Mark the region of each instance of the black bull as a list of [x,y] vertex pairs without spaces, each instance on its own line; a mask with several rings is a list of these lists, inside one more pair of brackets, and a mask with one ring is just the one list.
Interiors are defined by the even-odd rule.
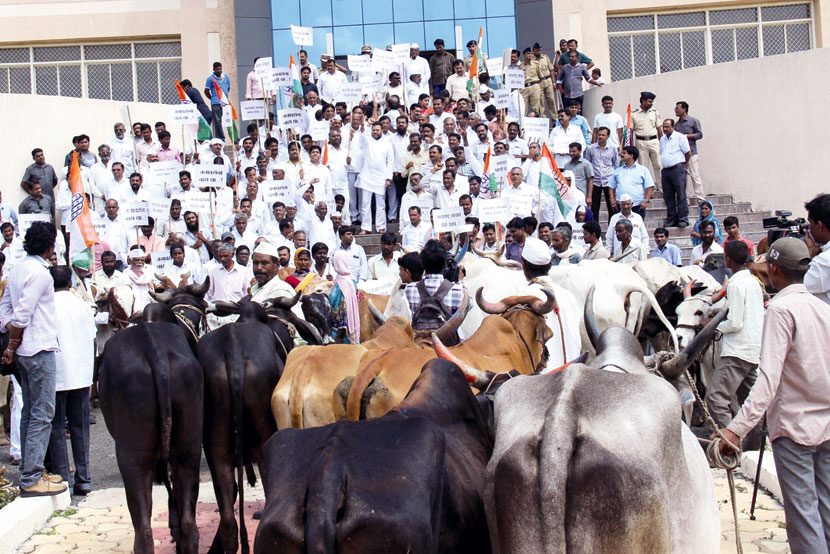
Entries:
[[173,320],[168,308],[157,307],[160,321],[149,323],[142,322],[118,332],[108,342],[102,355],[99,370],[99,387],[101,407],[107,427],[115,442],[117,463],[125,486],[128,505],[135,533],[134,550],[136,554],[153,553],[153,538],[150,520],[153,481],[166,484],[169,497],[170,529],[181,553],[196,553],[198,545],[198,530],[195,523],[195,509],[198,492],[202,434],[203,372],[190,347],[184,332]]
[[493,447],[490,400],[487,396],[474,397],[461,371],[447,360],[430,360],[402,403],[381,418],[357,422],[341,421],[323,427],[300,430],[290,429],[281,430],[266,443],[266,504],[253,549],[258,553],[312,553],[333,552],[366,554],[396,552],[490,552],[490,543],[481,495],[485,468]]

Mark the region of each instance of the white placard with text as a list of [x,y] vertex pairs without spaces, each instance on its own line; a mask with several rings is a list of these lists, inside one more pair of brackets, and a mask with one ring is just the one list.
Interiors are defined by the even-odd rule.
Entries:
[[149,201],[148,210],[149,216],[157,220],[164,219],[168,219],[170,216],[170,207],[172,199],[170,198],[153,198]]
[[505,80],[505,84],[506,88],[511,89],[520,89],[525,87],[525,75],[523,70],[519,69],[508,69],[504,71]]
[[290,199],[292,196],[292,186],[290,181],[282,180],[269,180],[261,182],[260,189],[266,202],[270,205],[277,201],[284,201]]
[[483,222],[508,222],[512,217],[511,205],[508,198],[495,198],[493,199],[481,199],[476,201],[476,207],[479,219]]
[[192,192],[182,199],[182,211],[192,211],[198,213],[211,213],[211,192]]
[[152,266],[153,265],[159,273],[161,272],[167,262],[172,261],[172,258],[170,254],[169,250],[164,250],[160,251],[150,252]]
[[149,202],[135,202],[126,204],[120,207],[119,212],[119,218],[124,226],[128,228],[138,226],[148,225],[149,207]]
[[510,94],[510,90],[506,89],[497,89],[493,91],[494,97],[494,104],[497,109],[507,109],[509,106]]
[[371,70],[376,72],[393,71],[396,69],[397,65],[395,61],[395,57],[394,52],[380,49],[374,48],[372,53]]
[[293,84],[293,80],[290,69],[289,67],[274,67],[270,73],[271,90],[276,90],[282,86],[288,86]]
[[214,165],[195,165],[191,171],[192,176],[193,186],[198,187],[220,188],[225,186],[226,182],[227,168],[223,165]]
[[277,123],[279,128],[284,129],[289,129],[298,127],[302,128],[305,124],[303,110],[294,108],[285,108],[277,111],[278,122]]
[[51,222],[52,220],[50,214],[18,214],[18,231],[20,236],[24,237],[26,232],[35,221]]
[[363,85],[359,82],[348,82],[341,85],[338,94],[338,99],[347,103],[356,104],[362,100],[363,90]]
[[241,114],[241,119],[249,121],[258,120],[265,120],[265,105],[263,100],[249,100],[240,102]]
[[514,216],[519,216],[523,217],[530,216],[532,211],[534,199],[530,196],[520,194],[509,197],[511,209]]
[[308,132],[314,141],[320,141],[327,140],[329,135],[330,129],[330,123],[324,120],[320,121],[312,120],[309,125]]
[[370,71],[371,61],[371,56],[365,55],[347,55],[348,64],[348,68],[352,73],[359,72],[366,72]]
[[392,50],[394,61],[396,65],[404,64],[410,56],[410,43],[401,43],[392,45]]
[[504,69],[502,57],[497,57],[486,60],[486,65],[487,73],[491,76],[501,75]]
[[465,218],[462,207],[454,207],[452,208],[439,209],[432,212],[433,226],[436,232],[443,232],[456,231],[465,226]]
[[193,103],[182,103],[184,104],[175,105],[171,107],[172,114],[171,116],[174,123],[185,124],[198,123],[198,122],[202,114],[198,111],[197,105]]
[[291,30],[293,42],[298,46],[313,46],[313,27],[302,27],[291,25]]
[[538,143],[547,140],[549,133],[549,119],[541,117],[525,117],[521,120],[524,126],[524,138],[529,141],[532,139],[537,139]]

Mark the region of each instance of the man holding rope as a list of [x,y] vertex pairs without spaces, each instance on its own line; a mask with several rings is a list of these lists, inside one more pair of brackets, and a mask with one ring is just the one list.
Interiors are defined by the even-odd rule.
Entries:
[[[739,413],[721,433],[734,446],[766,415],[777,473],[783,497],[789,544],[793,554],[830,552],[830,406],[827,401],[830,396],[830,343],[826,340],[830,333],[830,307],[808,292],[802,281],[811,261],[804,241],[789,237],[780,239],[771,246],[767,256],[767,268],[771,283],[779,292],[769,304],[764,320],[758,377]],[[731,446],[723,440],[719,445],[722,453]]]

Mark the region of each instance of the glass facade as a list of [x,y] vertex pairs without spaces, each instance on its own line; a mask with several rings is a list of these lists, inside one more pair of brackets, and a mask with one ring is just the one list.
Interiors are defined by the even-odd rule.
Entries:
[[[489,56],[500,56],[504,49],[516,47],[515,0],[271,0],[271,16],[275,66],[287,66],[289,55],[298,51],[291,38],[290,25],[314,27],[314,44],[303,48],[309,52],[309,61],[318,65],[321,54],[327,51],[326,34],[332,33],[334,53],[337,58],[352,54],[359,54],[362,45],[367,44],[373,47],[384,48],[389,44],[417,42],[423,50],[433,50],[434,39],[442,38],[448,50],[460,49],[467,55],[465,45],[468,40],[477,39],[479,28],[484,27],[483,51]],[[455,44],[455,26],[462,27],[462,44]]]

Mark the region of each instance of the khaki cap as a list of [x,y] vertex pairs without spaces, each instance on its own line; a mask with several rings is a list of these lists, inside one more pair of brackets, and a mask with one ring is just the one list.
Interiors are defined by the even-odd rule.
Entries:
[[805,270],[809,269],[810,262],[809,249],[803,241],[793,237],[783,237],[774,242],[767,254],[768,260],[781,267],[794,270]]

